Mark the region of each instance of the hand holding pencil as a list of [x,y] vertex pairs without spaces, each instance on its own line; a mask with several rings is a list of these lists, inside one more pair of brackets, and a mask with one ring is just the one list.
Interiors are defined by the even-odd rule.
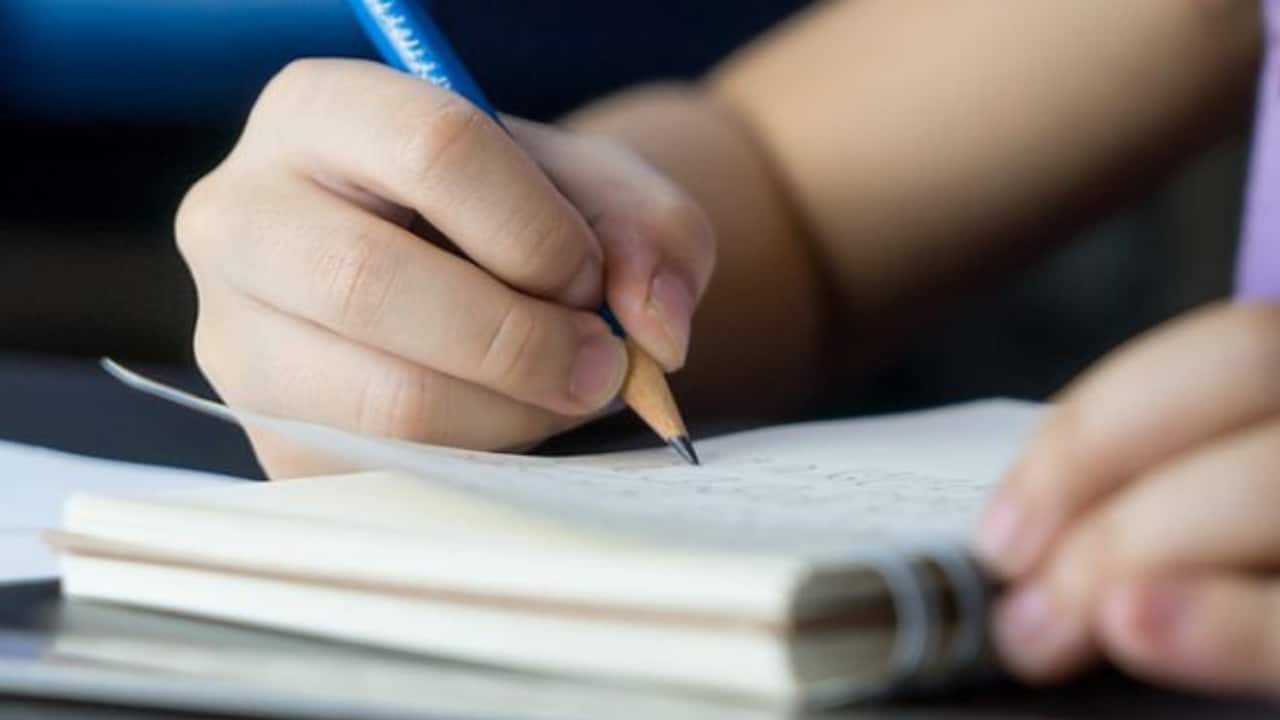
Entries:
[[[606,300],[629,338],[667,372],[686,360],[693,310],[707,287],[715,256],[711,225],[680,188],[620,146],[509,118],[504,128],[461,96],[395,70],[360,61],[315,60],[290,65],[264,91],[238,145],[224,163],[195,186],[184,201],[177,223],[178,242],[195,278],[201,299],[196,340],[197,359],[217,390],[230,404],[387,437],[473,448],[503,449],[527,446],[597,416],[622,390],[629,368],[626,345],[596,311]],[[253,436],[254,446],[269,475],[285,477],[336,470],[329,461],[265,436]]]
[[[348,0],[353,13],[388,65],[440,87],[456,92],[499,124],[503,122],[486,96],[429,14],[411,0]],[[622,388],[622,397],[685,461],[696,466],[699,462],[685,426],[659,365],[645,349],[633,340],[627,340],[628,370]],[[606,304],[599,311],[616,335],[625,337],[625,331]],[[650,286],[650,301],[656,297]]]

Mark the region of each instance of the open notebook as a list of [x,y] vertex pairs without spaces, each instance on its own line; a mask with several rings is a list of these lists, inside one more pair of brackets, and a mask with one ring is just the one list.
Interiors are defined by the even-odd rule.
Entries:
[[65,593],[430,654],[526,669],[665,683],[794,703],[836,702],[906,685],[930,684],[980,666],[985,652],[986,587],[964,550],[985,498],[1039,415],[1036,405],[997,400],[891,417],[782,426],[702,441],[703,467],[689,468],[662,450],[553,459],[462,451],[351,435],[329,428],[233,411],[114,368],[126,382],[190,407],[283,434],[374,472],[140,496],[77,495],[66,506],[64,529],[49,536],[62,555]]

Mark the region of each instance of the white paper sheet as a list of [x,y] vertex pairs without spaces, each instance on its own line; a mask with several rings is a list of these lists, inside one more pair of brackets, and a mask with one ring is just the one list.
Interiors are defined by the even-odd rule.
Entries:
[[41,530],[59,527],[63,503],[75,491],[115,494],[147,493],[172,489],[193,489],[227,482],[232,479],[213,474],[95,459],[34,447],[0,441],[0,584],[52,578],[57,576],[57,564],[38,537]]
[[392,469],[576,525],[675,541],[825,556],[841,549],[965,540],[990,491],[1031,430],[1041,411],[1037,404],[994,400],[890,417],[793,425],[736,434],[699,443],[703,466],[687,467],[667,449],[555,459],[457,450],[360,436],[326,427],[234,410],[156,383],[109,363],[108,369],[129,385],[206,413],[273,432],[368,469]]

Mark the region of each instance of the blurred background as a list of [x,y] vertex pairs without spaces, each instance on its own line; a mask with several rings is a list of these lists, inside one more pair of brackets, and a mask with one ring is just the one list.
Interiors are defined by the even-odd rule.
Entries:
[[[298,56],[367,56],[371,51],[340,0],[0,0],[0,351],[99,356],[172,364],[189,364],[195,293],[172,244],[171,218],[185,189],[229,150],[259,88],[281,65]],[[902,359],[839,405],[839,411],[876,409],[994,394],[1041,398],[1114,344],[1178,311],[1226,293],[1235,242],[1245,154],[1243,137],[1208,151],[1151,194],[1011,284],[952,317]],[[637,4],[566,0],[550,4],[513,0],[436,0],[428,3],[497,105],[507,112],[547,120],[611,89],[647,80],[696,76],[728,52],[807,4],[801,0],[653,0]]]

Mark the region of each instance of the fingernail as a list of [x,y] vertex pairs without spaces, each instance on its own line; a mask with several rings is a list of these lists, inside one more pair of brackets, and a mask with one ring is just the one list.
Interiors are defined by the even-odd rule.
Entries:
[[577,273],[569,283],[564,292],[563,301],[573,307],[586,308],[598,303],[603,283],[603,265],[600,259],[592,255],[588,255],[581,265]]
[[1171,584],[1162,584],[1148,588],[1137,609],[1138,624],[1151,636],[1168,636],[1179,626],[1190,605],[1190,599],[1183,589]]
[[683,365],[688,349],[692,317],[695,301],[693,292],[683,280],[671,271],[661,271],[651,282],[649,296],[649,310],[659,321],[667,337],[667,350],[661,359],[669,370]]
[[1058,609],[1047,587],[1037,584],[1019,590],[1002,602],[995,615],[995,640],[1001,656],[1013,668],[1022,672],[1034,674],[1045,670],[1061,659],[1076,638],[1072,625]]
[[989,506],[978,530],[977,546],[978,556],[1002,577],[1013,578],[1026,573],[1035,565],[1044,544],[1053,531],[1052,518],[1036,509],[1012,482],[1011,478],[1005,478],[1006,487],[999,492]]
[[623,343],[604,330],[588,337],[578,351],[571,370],[570,393],[573,398],[591,411],[601,408],[616,395],[621,386],[626,368],[626,352]]
[[1178,631],[1183,624],[1192,600],[1183,587],[1172,583],[1160,582],[1156,583],[1135,583],[1112,592],[1103,606],[1103,621],[1118,638],[1126,645],[1125,649],[1136,654],[1168,653],[1173,650]]
[[1026,539],[1031,521],[1027,507],[1014,489],[1007,487],[1000,491],[990,505],[981,523],[977,540],[978,554],[988,565],[1004,576],[1015,576],[1029,564],[1027,557],[1029,550]]

